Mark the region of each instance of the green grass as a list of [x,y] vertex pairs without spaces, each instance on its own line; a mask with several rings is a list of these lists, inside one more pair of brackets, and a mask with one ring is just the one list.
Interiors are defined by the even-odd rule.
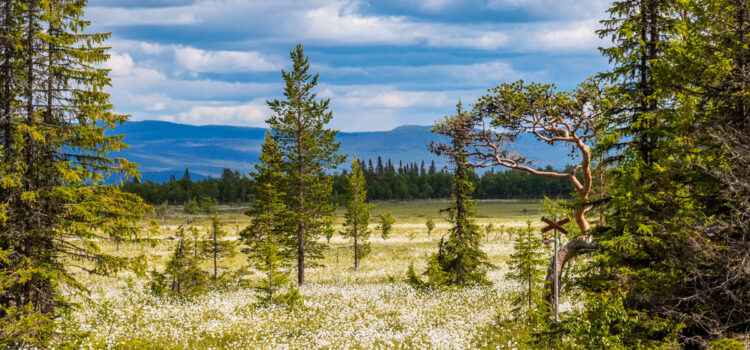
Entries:
[[[426,200],[422,201],[380,201],[372,202],[375,206],[371,212],[371,220],[376,222],[377,214],[390,211],[398,223],[413,223],[424,222],[428,218],[433,218],[437,221],[446,219],[448,215],[439,211],[450,206],[450,200]],[[500,222],[505,221],[522,222],[528,220],[538,220],[541,215],[542,208],[539,200],[479,200],[476,205],[477,211],[476,217],[480,223],[485,222]],[[248,207],[244,205],[220,205],[219,213],[224,223],[229,227],[236,225],[248,225],[250,220],[244,213]],[[182,206],[170,206],[171,213],[164,225],[178,225],[184,222],[187,218],[182,210]],[[193,216],[198,225],[204,225],[208,223],[208,218],[204,215],[199,214]],[[342,222],[345,208],[341,207],[336,210],[337,222]]]

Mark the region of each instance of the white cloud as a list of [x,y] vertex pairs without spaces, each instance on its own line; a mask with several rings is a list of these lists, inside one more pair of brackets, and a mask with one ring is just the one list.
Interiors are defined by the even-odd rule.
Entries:
[[182,112],[175,115],[163,115],[158,118],[161,120],[196,125],[225,125],[248,126],[261,126],[270,115],[270,111],[266,105],[255,102],[251,102],[243,105],[205,106],[196,106],[185,112]]
[[519,47],[527,51],[555,52],[568,51],[590,51],[595,52],[597,47],[602,44],[602,40],[598,38],[595,32],[598,27],[598,21],[594,20],[584,20],[586,21],[564,22],[548,23],[542,26],[532,27],[527,26],[518,30],[514,36],[513,42]]
[[[504,50],[508,52],[550,51],[555,49],[572,50],[590,49],[595,37],[591,18],[601,17],[608,2],[599,0],[567,1],[560,2],[537,0],[492,0],[485,6],[489,9],[502,10],[522,8],[528,12],[559,13],[574,13],[579,15],[563,17],[575,19],[518,23],[500,22],[460,23],[442,22],[411,17],[370,14],[361,11],[363,2],[359,0],[315,0],[302,2],[290,0],[262,0],[250,2],[238,0],[203,0],[188,6],[157,8],[94,8],[86,17],[96,18],[95,25],[105,27],[124,25],[191,25],[195,28],[206,27],[218,33],[224,32],[244,36],[247,43],[257,44],[260,37],[263,43],[291,43],[302,41],[325,45],[384,45],[450,48],[468,48],[486,50]],[[211,51],[190,53],[196,61],[185,60],[200,67],[210,66],[200,62],[214,60],[251,70],[270,70],[275,64],[257,50],[242,51]],[[430,12],[448,11],[458,5],[456,0],[428,0],[418,5]],[[153,44],[139,48],[139,51],[159,52],[163,47]],[[242,61],[256,62],[242,65]]]
[[312,40],[319,40],[350,44],[424,45],[432,47],[463,47],[492,50],[503,46],[507,40],[507,35],[501,31],[435,23],[414,22],[405,17],[389,16],[364,16],[356,13],[356,8],[349,6],[344,2],[338,2],[308,11],[305,15],[302,22],[306,29],[301,34]]
[[131,56],[127,53],[121,54],[114,52],[112,52],[109,59],[104,66],[106,69],[110,69],[110,76],[116,77],[123,76],[127,76],[131,74],[134,66],[134,62]]
[[262,71],[276,71],[281,69],[280,65],[271,63],[257,52],[223,51],[208,51],[191,47],[179,47],[175,49],[175,55],[177,64],[183,68],[195,72],[218,72],[222,73],[233,72]]
[[[563,58],[570,52],[593,53],[600,44],[594,32],[599,24],[586,18],[603,17],[598,11],[607,0],[491,0],[481,11],[503,15],[496,21],[482,14],[482,21],[468,22],[452,21],[450,12],[466,5],[466,0],[425,0],[407,6],[409,16],[381,14],[382,7],[365,5],[376,0],[197,0],[190,5],[155,8],[90,8],[85,17],[93,21],[93,30],[114,32],[112,59],[106,65],[113,77],[112,100],[121,112],[131,114],[138,120],[158,118],[193,124],[261,125],[269,113],[263,100],[282,96],[283,86],[281,76],[268,74],[239,74],[245,72],[267,72],[290,66],[285,52],[297,42],[303,42],[313,64],[313,71],[321,71],[320,97],[331,98],[335,117],[332,126],[346,130],[385,130],[401,124],[427,124],[451,112],[460,97],[467,105],[485,93],[485,88],[516,79],[547,79],[534,65],[549,52]],[[485,7],[508,10],[534,22],[506,21],[508,15]],[[564,76],[576,64],[561,62],[538,65],[544,67],[559,64]],[[526,72],[518,72],[508,62],[517,62]],[[143,25],[168,27],[155,29],[151,35]],[[131,40],[125,38],[151,38],[152,42]],[[238,74],[212,75],[203,73],[234,73]],[[419,12],[437,14],[419,17]],[[528,55],[530,64],[522,62]],[[506,63],[499,57],[510,57]],[[468,49],[487,50],[479,53]]]
[[392,109],[429,108],[441,108],[454,106],[458,99],[477,95],[484,90],[454,90],[432,91],[399,89],[391,85],[323,85],[320,90],[326,91],[332,97],[332,102],[337,108],[341,107],[354,110],[364,107],[376,109]]
[[451,88],[484,86],[495,85],[502,81],[514,80],[539,76],[538,73],[522,73],[517,71],[509,64],[501,60],[491,60],[489,61],[466,64],[436,64],[416,66],[398,66],[334,67],[326,65],[316,65],[312,69],[321,72],[321,76],[338,78],[356,76],[377,78],[380,82],[387,81],[402,87],[419,88],[441,88],[447,85]]
[[364,100],[363,105],[367,107],[374,107],[400,109],[421,106],[435,107],[444,106],[446,99],[446,94],[443,92],[420,92],[398,91],[380,93],[370,98]]
[[95,26],[123,26],[146,25],[188,25],[200,23],[202,21],[193,10],[192,6],[157,8],[139,8],[135,9],[127,8],[113,8],[92,6],[87,8],[86,13],[86,17],[91,18],[96,18]]
[[534,15],[548,18],[585,19],[602,17],[612,0],[488,0],[486,7],[489,10],[498,11],[519,10]]

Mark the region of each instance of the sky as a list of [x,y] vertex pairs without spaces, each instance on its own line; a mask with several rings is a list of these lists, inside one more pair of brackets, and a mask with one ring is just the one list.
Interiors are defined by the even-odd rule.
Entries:
[[428,125],[453,112],[459,99],[468,106],[494,86],[521,79],[555,84],[560,89],[570,90],[587,77],[607,69],[608,64],[596,48],[608,45],[594,34],[606,14],[609,0],[308,0],[90,0],[85,17],[91,21],[90,32],[110,32],[111,57],[105,66],[111,70],[112,86],[109,90],[116,112],[131,115],[131,120],[160,120],[193,125],[226,125],[262,127],[271,113],[265,101],[284,97],[281,70],[291,67],[289,51],[301,42],[311,64],[311,70],[320,74],[317,95],[322,98],[330,98],[334,116],[329,126],[344,131],[374,131],[389,130],[401,125]]

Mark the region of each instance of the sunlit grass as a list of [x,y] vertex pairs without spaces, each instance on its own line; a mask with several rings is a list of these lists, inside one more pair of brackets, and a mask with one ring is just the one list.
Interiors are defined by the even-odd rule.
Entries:
[[[493,223],[495,229],[483,246],[493,264],[499,267],[488,274],[493,286],[477,286],[451,290],[417,291],[403,282],[408,266],[413,263],[418,270],[423,269],[427,258],[436,251],[439,240],[450,229],[447,221],[436,212],[447,205],[446,201],[379,203],[372,216],[381,211],[392,211],[396,219],[393,232],[387,240],[382,239],[372,223],[371,254],[363,260],[359,270],[353,271],[352,248],[348,240],[335,235],[319,267],[307,270],[308,284],[301,288],[304,304],[296,309],[255,307],[256,298],[252,289],[244,288],[213,292],[191,299],[160,298],[147,293],[147,277],[138,277],[128,271],[114,277],[78,276],[91,291],[87,298],[77,298],[82,307],[61,321],[62,329],[83,331],[89,334],[79,345],[86,348],[138,349],[229,348],[331,349],[364,348],[436,349],[513,348],[513,343],[489,344],[483,334],[495,326],[498,314],[509,314],[508,294],[514,287],[504,280],[506,263],[513,246],[506,228],[524,224],[525,220],[539,217],[540,205],[534,202],[498,201],[480,202],[478,224]],[[152,245],[120,244],[103,244],[104,251],[130,256],[146,256],[150,268],[162,269],[176,241],[172,239],[175,226],[187,218],[177,212],[168,219]],[[232,239],[236,239],[238,231],[249,223],[241,207],[221,207],[221,216]],[[223,269],[234,270],[247,265],[245,256],[238,254],[222,262]],[[436,228],[428,238],[424,222],[428,216],[436,219]],[[196,225],[205,230],[208,220],[197,215]]]

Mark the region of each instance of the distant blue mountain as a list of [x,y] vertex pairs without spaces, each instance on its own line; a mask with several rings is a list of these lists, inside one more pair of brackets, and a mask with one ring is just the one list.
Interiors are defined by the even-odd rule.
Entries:
[[[151,180],[161,182],[168,180],[171,175],[181,179],[186,168],[190,170],[191,178],[195,180],[211,176],[218,177],[225,167],[245,174],[251,171],[253,165],[257,162],[266,129],[260,128],[225,126],[196,126],[157,121],[131,121],[117,127],[112,134],[125,134],[125,142],[131,147],[113,156],[122,157],[139,164],[144,180]],[[405,163],[425,161],[428,165],[433,159],[440,169],[444,166],[445,161],[429,152],[427,145],[434,140],[440,140],[430,130],[430,126],[414,126],[410,125],[396,128],[390,131],[366,132],[340,132],[337,137],[341,144],[341,153],[354,154],[360,159],[372,159],[374,163],[379,155],[385,161],[390,158],[396,165],[401,161]],[[531,138],[522,138],[514,147],[522,154],[531,155],[538,160],[537,167],[551,165],[556,168],[561,168],[570,163],[566,148],[547,146]],[[348,166],[349,161],[341,167]]]

